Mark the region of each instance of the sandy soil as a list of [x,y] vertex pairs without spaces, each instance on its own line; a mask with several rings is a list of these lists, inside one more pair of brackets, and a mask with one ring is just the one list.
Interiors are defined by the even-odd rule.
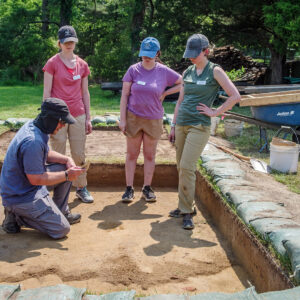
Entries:
[[74,211],[83,214],[81,223],[73,225],[67,238],[55,241],[34,230],[23,228],[21,233],[14,235],[8,235],[0,229],[0,283],[21,283],[23,289],[33,288],[63,283],[78,287],[85,287],[90,291],[98,293],[134,289],[140,294],[145,295],[168,293],[196,293],[213,291],[228,292],[234,292],[242,290],[248,286],[248,276],[237,263],[226,242],[219,234],[208,218],[200,213],[195,217],[196,229],[192,232],[181,229],[181,219],[171,219],[167,217],[168,212],[177,206],[177,197],[176,190],[169,188],[162,188],[157,190],[158,202],[151,205],[140,199],[140,189],[136,189],[136,199],[132,204],[126,205],[119,201],[124,188],[90,188],[95,200],[94,204],[86,204],[80,203],[73,191],[70,197],[70,206]]
[[[140,294],[145,295],[167,293],[197,293],[213,291],[232,292],[243,290],[248,284],[249,277],[238,264],[226,242],[211,223],[209,218],[202,209],[195,218],[196,227],[193,232],[181,229],[181,219],[171,219],[167,217],[169,211],[177,207],[177,197],[176,190],[171,188],[157,188],[158,203],[148,204],[139,199],[141,189],[137,188],[136,199],[131,205],[124,205],[120,200],[124,187],[89,188],[95,199],[94,203],[89,205],[80,203],[73,191],[70,197],[70,206],[74,211],[82,214],[82,222],[72,226],[72,230],[65,240],[54,241],[33,230],[23,228],[21,233],[16,235],[7,235],[0,228],[0,283],[21,283],[24,289],[63,283],[79,287],[85,287],[90,291],[98,293],[134,289]],[[118,131],[94,131],[87,139],[88,159],[112,162],[125,160],[125,137]],[[248,164],[239,161],[243,169],[247,171],[247,180],[253,183],[253,187],[266,192],[266,201],[285,202],[297,221],[300,217],[300,196],[288,191],[286,187],[276,182],[269,176],[254,171]],[[175,163],[175,151],[168,141],[165,133],[159,143],[157,161],[166,161]],[[8,133],[1,137],[0,148],[0,158],[4,156],[9,142],[14,134]],[[212,141],[221,145],[230,146],[227,142],[215,136]],[[0,223],[3,218],[3,213],[0,209]]]

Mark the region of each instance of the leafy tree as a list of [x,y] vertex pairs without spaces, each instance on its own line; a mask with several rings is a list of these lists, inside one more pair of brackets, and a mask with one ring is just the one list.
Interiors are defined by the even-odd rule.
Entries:
[[286,55],[288,47],[292,46],[298,46],[300,41],[299,31],[300,27],[300,6],[298,0],[254,0],[250,1],[234,0],[222,0],[224,1],[211,0],[206,2],[210,9],[210,16],[213,21],[213,25],[212,29],[215,34],[216,40],[235,44],[239,43],[243,45],[256,46],[259,48],[269,48],[271,55],[271,60],[270,67],[272,72],[271,79],[271,83],[276,84],[282,82],[282,68]]
[[281,70],[288,47],[299,47],[300,37],[300,7],[299,0],[253,0],[249,1],[233,0],[205,0],[201,1],[187,0],[36,0],[0,0],[0,47],[1,57],[5,58],[0,61],[0,70],[10,70],[19,78],[25,78],[29,76],[33,79],[38,79],[42,77],[41,69],[46,60],[57,51],[56,42],[58,29],[61,25],[70,24],[75,27],[80,41],[76,49],[77,53],[88,62],[91,67],[93,77],[102,80],[120,80],[129,65],[137,61],[140,42],[147,36],[153,36],[159,39],[161,45],[163,62],[172,67],[182,62],[182,56],[187,38],[192,34],[198,32],[204,33],[215,45],[223,45],[229,43],[243,47],[255,48],[259,50],[268,48],[271,54],[272,83],[277,83],[281,81]]
[[45,59],[54,50],[52,39],[43,39],[41,35],[40,10],[39,1],[35,0],[26,1],[16,0],[14,1],[8,0],[2,4],[0,10],[0,50],[1,56],[6,59],[1,60],[0,69],[14,70],[12,72],[4,73],[16,79],[23,79],[27,77],[31,78],[34,81],[39,79],[38,76]]

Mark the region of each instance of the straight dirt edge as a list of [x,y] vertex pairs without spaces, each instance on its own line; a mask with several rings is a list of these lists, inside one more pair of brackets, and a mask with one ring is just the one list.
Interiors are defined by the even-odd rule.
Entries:
[[262,244],[239,219],[233,212],[224,202],[219,194],[214,189],[207,179],[197,172],[196,181],[196,201],[200,201],[211,216],[215,224],[220,232],[229,242],[235,255],[239,261],[252,278],[252,283],[258,292],[264,292],[288,289],[294,287],[293,283]]
[[[126,186],[125,173],[125,164],[114,164],[96,163],[92,163],[89,169],[87,177],[88,184],[94,186]],[[178,176],[177,169],[175,164],[156,164],[153,178],[152,183],[153,187],[178,187]],[[138,186],[143,186],[143,179],[144,175],[143,165],[137,164],[135,172],[134,184]]]
[[[125,165],[121,163],[120,164],[116,163],[109,164],[96,162],[91,164],[88,171],[87,177],[88,185],[101,187],[102,186],[126,186],[125,173]],[[152,182],[153,187],[178,187],[178,176],[177,169],[175,164],[158,164],[155,166],[155,170]],[[135,174],[134,182],[136,186],[143,186],[143,173],[144,175],[143,165],[137,164]],[[0,174],[2,167],[3,163],[0,159]]]

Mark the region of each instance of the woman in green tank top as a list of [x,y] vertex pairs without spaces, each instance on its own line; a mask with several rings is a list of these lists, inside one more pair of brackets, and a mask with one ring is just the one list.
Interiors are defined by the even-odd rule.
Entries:
[[[230,109],[240,101],[240,96],[238,91],[221,67],[209,61],[207,57],[209,53],[209,41],[203,34],[194,34],[188,39],[185,52],[183,58],[189,58],[193,64],[183,74],[183,85],[175,108],[173,121],[171,127],[169,138],[171,142],[175,142],[177,166],[179,176],[178,193],[178,208],[170,212],[169,216],[174,217],[183,217],[183,229],[194,229],[193,217],[196,213],[194,198],[195,188],[195,173],[198,160],[209,138],[210,132],[210,118],[220,115]],[[221,106],[216,109],[211,108],[217,93],[220,86],[222,87],[229,97]]]

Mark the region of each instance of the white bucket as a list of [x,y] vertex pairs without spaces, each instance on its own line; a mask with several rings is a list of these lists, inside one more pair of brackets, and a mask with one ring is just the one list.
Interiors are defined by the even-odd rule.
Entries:
[[274,138],[270,144],[270,167],[275,170],[285,173],[297,173],[298,165],[299,149],[299,145],[295,143],[286,141],[287,142],[280,142],[281,139],[274,140]]
[[215,136],[217,128],[218,128],[218,125],[220,121],[220,117],[211,117],[211,121],[210,134],[213,136]]
[[228,137],[239,136],[242,134],[242,133],[244,122],[233,119],[226,119],[224,122],[225,135]]

